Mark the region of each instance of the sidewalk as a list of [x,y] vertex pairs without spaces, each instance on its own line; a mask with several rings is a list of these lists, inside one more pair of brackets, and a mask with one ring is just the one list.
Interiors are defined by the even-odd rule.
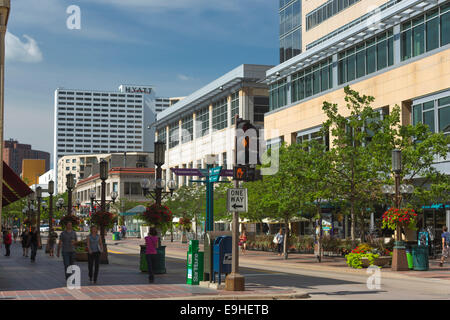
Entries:
[[[245,255],[240,254],[239,259],[240,266],[244,267],[255,268],[255,267],[267,270],[278,271],[282,270],[286,272],[305,270],[309,270],[329,272],[360,274],[367,277],[366,269],[354,269],[347,266],[345,257],[323,257],[322,261],[320,264],[313,254],[304,254],[290,253],[287,261],[273,252],[255,251],[251,251],[247,250]],[[429,260],[430,267],[428,271],[414,271],[414,270],[398,272],[392,271],[391,268],[381,268],[383,277],[387,278],[406,279],[417,278],[424,279],[437,279],[450,282],[450,262],[445,263],[443,267],[439,267],[439,260]],[[186,259],[186,254],[188,247],[188,243],[172,242],[168,241],[163,241],[163,245],[167,246],[166,251],[166,256],[175,258]],[[139,239],[134,238],[111,242],[110,250],[122,250],[125,252],[133,252],[139,249],[138,244],[143,242]],[[203,243],[198,246],[203,250]]]
[[[109,253],[109,265],[100,265],[98,284],[94,285],[89,284],[87,274],[87,262],[78,262],[81,272],[81,288],[69,290],[66,286],[62,258],[52,257],[47,256],[44,249],[38,251],[36,262],[31,264],[30,258],[23,257],[21,246],[18,242],[11,246],[11,257],[4,257],[4,247],[1,248],[0,261],[0,299],[35,300],[92,300],[131,299],[135,300],[144,299],[203,299],[207,300],[226,299],[296,299],[309,297],[305,293],[293,288],[268,287],[255,284],[249,284],[244,292],[231,292],[187,285],[185,284],[185,268],[183,264],[167,261],[167,274],[156,276],[155,283],[148,284],[148,275],[139,271],[139,260],[138,249],[120,254]],[[136,241],[124,240],[121,244],[128,244],[128,246],[135,247]]]

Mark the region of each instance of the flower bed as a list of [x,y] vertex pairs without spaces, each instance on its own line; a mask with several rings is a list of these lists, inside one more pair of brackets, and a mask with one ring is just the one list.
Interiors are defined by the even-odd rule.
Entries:
[[373,248],[369,245],[365,243],[358,246],[345,256],[346,257],[348,266],[354,268],[359,269],[364,267],[366,268],[371,265],[375,265],[381,267],[390,263],[391,261],[391,252],[387,249],[384,251],[380,251],[379,249]]

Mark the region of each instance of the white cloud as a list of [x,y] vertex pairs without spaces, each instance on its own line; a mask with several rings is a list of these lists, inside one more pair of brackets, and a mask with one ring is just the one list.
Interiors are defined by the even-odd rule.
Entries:
[[28,63],[37,63],[43,61],[43,56],[41,51],[35,39],[34,39],[29,36],[25,35],[23,36],[25,40],[22,43],[21,39],[7,31],[5,42],[6,59],[9,60],[18,61]]
[[192,80],[192,78],[187,76],[183,74],[179,74],[178,73],[177,78],[182,81],[187,81]]

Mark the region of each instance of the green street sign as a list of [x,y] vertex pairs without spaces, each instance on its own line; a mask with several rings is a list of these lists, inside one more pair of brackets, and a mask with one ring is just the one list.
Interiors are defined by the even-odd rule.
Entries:
[[209,170],[209,181],[212,182],[217,182],[219,180],[220,174],[222,167],[223,166],[218,166],[220,167],[216,167]]

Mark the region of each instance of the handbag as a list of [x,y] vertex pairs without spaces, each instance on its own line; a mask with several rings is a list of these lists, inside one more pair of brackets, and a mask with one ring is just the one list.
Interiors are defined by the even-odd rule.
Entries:
[[276,234],[273,239],[273,243],[276,244],[278,244],[278,239]]

